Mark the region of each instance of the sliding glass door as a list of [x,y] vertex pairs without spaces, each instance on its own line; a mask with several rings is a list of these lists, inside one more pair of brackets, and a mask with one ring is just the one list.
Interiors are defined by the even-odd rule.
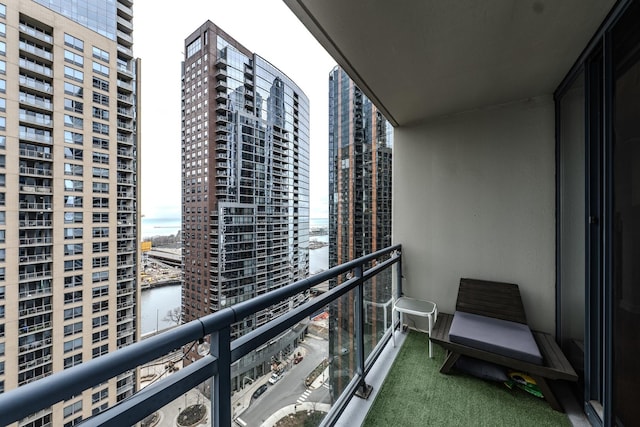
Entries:
[[557,333],[563,348],[583,381],[576,394],[584,401],[587,414],[594,425],[615,426],[639,425],[640,415],[640,364],[636,362],[640,351],[640,24],[640,1],[621,2],[604,24],[603,28],[590,44],[583,57],[556,92],[556,103],[558,118],[557,149],[558,202],[557,261]]
[[609,175],[611,179],[611,232],[610,236],[612,296],[612,367],[611,371],[613,406],[612,410],[613,420],[616,424],[626,426],[637,425],[640,421],[640,365],[637,360],[640,354],[640,32],[640,5],[636,2],[627,11],[616,25],[612,33],[613,84],[611,158]]

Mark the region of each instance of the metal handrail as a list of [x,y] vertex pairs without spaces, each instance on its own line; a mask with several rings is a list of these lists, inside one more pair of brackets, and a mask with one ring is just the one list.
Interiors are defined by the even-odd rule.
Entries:
[[[0,397],[0,425],[10,424],[42,409],[69,398],[143,364],[157,359],[171,351],[211,334],[211,353],[168,377],[139,391],[130,397],[105,411],[84,421],[82,426],[105,425],[132,425],[175,399],[212,376],[214,380],[212,403],[212,426],[231,426],[231,364],[336,299],[356,288],[361,298],[363,284],[379,272],[397,263],[399,267],[397,274],[401,278],[401,245],[395,245],[340,265],[310,277],[224,309],[105,355],[4,393]],[[230,338],[231,325],[249,316],[333,278],[355,270],[355,276],[340,285],[233,341]],[[364,374],[369,370],[364,364],[364,345],[356,345],[358,367],[350,392],[364,384]],[[389,259],[377,263],[367,271],[363,271],[363,266],[385,255],[392,255]],[[356,331],[358,338],[362,339],[362,324],[357,324]]]

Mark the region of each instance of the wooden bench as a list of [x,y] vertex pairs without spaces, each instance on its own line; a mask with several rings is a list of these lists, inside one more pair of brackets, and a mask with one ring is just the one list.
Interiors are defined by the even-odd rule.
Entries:
[[[437,321],[432,331],[430,340],[440,345],[447,350],[447,356],[440,370],[442,374],[447,374],[462,354],[467,356],[497,364],[516,371],[520,371],[528,374],[534,379],[547,401],[554,410],[562,411],[562,408],[546,380],[558,380],[577,381],[578,377],[573,368],[552,336],[544,332],[532,331],[535,340],[543,358],[543,365],[532,363],[450,341],[449,334],[454,315],[445,313],[439,313]],[[517,285],[497,282],[491,282],[472,279],[461,279],[456,306],[456,310],[526,324],[526,317]]]

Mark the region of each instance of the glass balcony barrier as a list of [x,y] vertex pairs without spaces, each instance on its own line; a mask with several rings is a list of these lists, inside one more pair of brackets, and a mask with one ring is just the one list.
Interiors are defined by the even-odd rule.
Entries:
[[[312,413],[318,423],[333,425],[354,395],[366,396],[369,388],[364,378],[390,336],[390,301],[393,290],[398,293],[401,274],[401,245],[396,245],[346,263],[286,286],[238,303],[211,314],[111,352],[100,353],[93,359],[29,383],[0,395],[0,426],[22,420],[63,401],[67,404],[85,393],[92,393],[106,381],[115,381],[119,402],[114,407],[105,406],[83,421],[83,426],[153,424],[160,420],[160,425],[193,425],[200,421],[213,426],[258,425],[266,420]],[[122,324],[118,329],[125,332],[130,326]]]
[[29,25],[29,24],[20,22],[19,26],[19,30],[24,33],[28,34],[45,42],[51,44],[53,43],[53,37],[46,33],[41,30]]

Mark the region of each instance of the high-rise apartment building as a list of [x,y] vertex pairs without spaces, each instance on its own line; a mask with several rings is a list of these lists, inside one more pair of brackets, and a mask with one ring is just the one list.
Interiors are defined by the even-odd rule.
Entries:
[[[182,89],[182,202],[184,279],[182,308],[184,319],[189,321],[307,277],[309,268],[308,252],[309,232],[309,105],[307,97],[291,79],[264,59],[251,52],[208,20],[185,40]],[[291,338],[285,337],[238,368],[232,367],[234,378],[264,374],[270,367],[270,357],[291,351],[296,338],[294,333]],[[231,332],[234,339],[299,305],[308,295],[299,295],[234,325]]]
[[[0,392],[7,391],[78,364],[83,363],[136,341],[138,334],[139,295],[137,258],[138,192],[137,76],[139,67],[132,53],[132,0],[93,0],[73,2],[58,0],[0,1]],[[71,425],[131,395],[135,388],[135,373],[128,373],[23,420],[19,426]]]
[[[384,248],[391,245],[391,197],[392,177],[391,173],[393,134],[392,126],[340,67],[335,67],[329,74],[329,267],[333,267]],[[334,357],[330,370],[333,396],[338,396],[353,376],[355,365],[355,337],[353,333],[354,309],[353,295],[349,293],[330,306],[329,351]],[[391,270],[387,270],[365,284],[365,346],[369,346],[367,351],[374,347],[390,322],[391,300]],[[339,284],[335,279],[330,286]]]

